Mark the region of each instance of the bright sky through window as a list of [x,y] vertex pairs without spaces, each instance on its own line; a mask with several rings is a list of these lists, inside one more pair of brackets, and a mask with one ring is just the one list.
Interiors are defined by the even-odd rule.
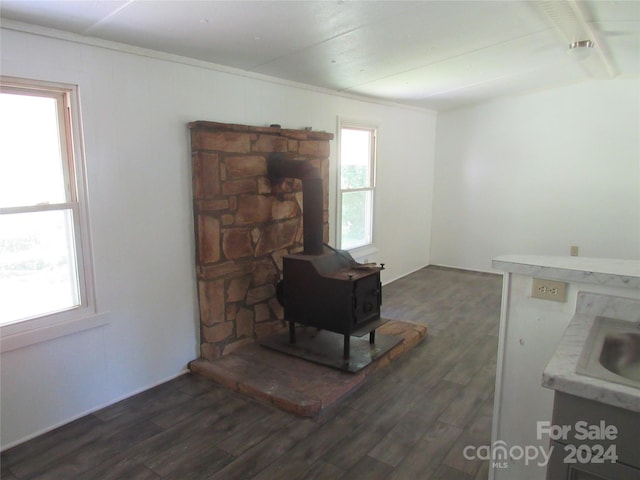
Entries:
[[66,201],[65,186],[63,175],[58,119],[57,102],[55,98],[23,95],[0,94],[0,207],[32,205],[47,203],[61,203]]
[[66,157],[66,129],[60,109],[64,108],[63,95],[56,92],[43,95],[0,93],[0,325],[75,307],[80,304],[79,279],[77,263],[74,217],[77,213],[77,204],[73,201],[65,170],[69,164]]
[[340,247],[348,250],[371,244],[372,238],[373,198],[374,178],[373,174],[375,137],[374,130],[369,128],[341,127],[340,132],[340,209],[341,216],[340,229]]

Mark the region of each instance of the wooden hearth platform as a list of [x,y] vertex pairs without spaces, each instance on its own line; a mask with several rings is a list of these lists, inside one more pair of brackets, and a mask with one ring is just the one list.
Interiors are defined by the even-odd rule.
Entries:
[[305,417],[315,417],[325,409],[330,407],[361,386],[367,377],[372,374],[415,346],[426,336],[427,330],[426,326],[398,320],[389,320],[386,324],[377,329],[376,333],[398,337],[402,340],[387,352],[356,373],[349,373],[298,358],[266,348],[254,343],[239,348],[230,354],[211,361],[200,358],[191,362],[189,366],[190,370],[234,390],[271,404],[283,410]]

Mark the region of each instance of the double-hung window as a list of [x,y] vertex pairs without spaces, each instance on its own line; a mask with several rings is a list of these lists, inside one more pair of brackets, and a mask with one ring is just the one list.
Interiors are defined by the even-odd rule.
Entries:
[[71,86],[0,77],[0,322],[2,337],[67,321],[74,321],[94,312],[93,292],[90,271],[89,245],[81,138],[76,88]]
[[350,250],[371,245],[373,241],[373,205],[375,182],[375,167],[376,133],[375,128],[360,126],[353,124],[341,123],[339,129],[339,196],[338,200],[339,222],[339,245],[341,249]]

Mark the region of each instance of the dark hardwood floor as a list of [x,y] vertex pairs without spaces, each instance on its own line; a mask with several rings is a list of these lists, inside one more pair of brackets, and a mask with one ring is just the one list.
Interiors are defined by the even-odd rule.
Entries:
[[488,464],[463,458],[463,448],[468,445],[489,445],[490,437],[501,288],[501,276],[434,267],[427,267],[384,287],[383,316],[422,323],[430,328],[426,340],[370,378],[364,386],[337,406],[313,420],[296,417],[231,392],[200,377],[186,375],[94,413],[2,453],[1,479],[181,479],[244,480],[316,479],[471,480],[487,478]]

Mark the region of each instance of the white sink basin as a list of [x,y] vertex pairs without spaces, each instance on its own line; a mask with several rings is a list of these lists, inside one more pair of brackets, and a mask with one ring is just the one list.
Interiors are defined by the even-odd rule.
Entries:
[[604,380],[626,385],[640,389],[640,329],[638,325],[632,322],[603,317],[597,317],[594,322],[584,346],[576,369],[576,373]]

